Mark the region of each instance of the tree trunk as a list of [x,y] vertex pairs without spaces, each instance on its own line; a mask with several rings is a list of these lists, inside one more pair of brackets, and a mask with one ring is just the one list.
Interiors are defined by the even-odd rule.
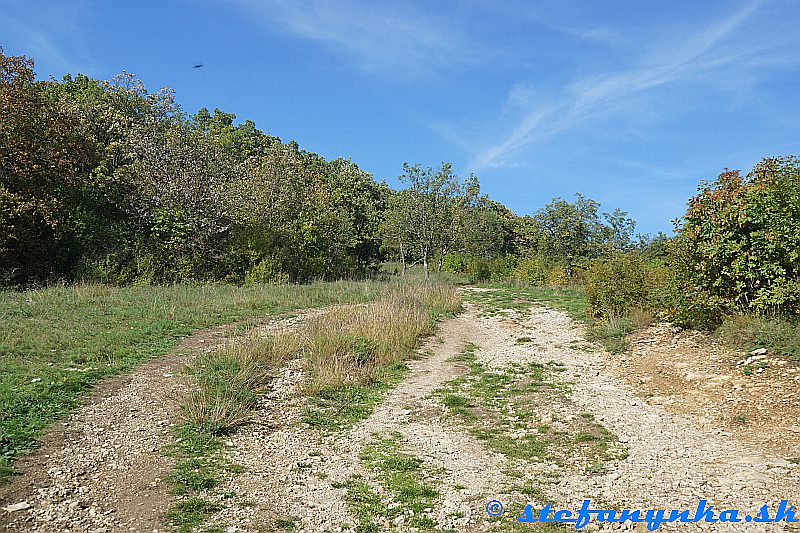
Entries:
[[406,273],[406,263],[405,252],[404,247],[402,241],[400,244],[400,253],[402,269],[402,276],[405,277]]
[[423,264],[425,276],[425,280],[429,278],[428,253],[428,250],[427,249],[423,251]]

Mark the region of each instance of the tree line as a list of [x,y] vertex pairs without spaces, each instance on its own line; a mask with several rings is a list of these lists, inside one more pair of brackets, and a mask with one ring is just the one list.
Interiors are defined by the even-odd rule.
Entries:
[[797,316],[800,311],[800,162],[793,156],[765,159],[746,175],[726,170],[715,180],[702,182],[672,237],[635,234],[635,223],[623,210],[603,211],[599,203],[578,193],[571,199],[558,198],[522,217],[482,193],[477,176],[458,176],[449,162],[434,167],[404,164],[396,191],[348,159],[328,159],[259,130],[253,122],[222,111],[201,109],[193,116],[180,108],[170,88],[150,93],[136,76],[124,73],[105,82],[81,75],[37,81],[31,58],[0,54],[0,286],[18,286],[85,280],[119,284],[218,281],[238,283],[277,283],[370,276],[386,261],[396,262],[398,274],[416,264],[427,274],[444,270],[465,274],[470,281],[513,281],[538,285],[586,285],[591,313],[601,316],[619,315],[647,302],[675,320],[698,325],[712,324],[731,312]]
[[403,189],[393,190],[346,158],[330,160],[259,130],[250,119],[237,124],[233,114],[202,109],[192,116],[180,108],[170,88],[150,93],[136,76],[124,73],[106,82],[78,74],[57,80],[37,80],[33,60],[24,56],[7,56],[0,51],[0,242],[0,282],[13,286],[57,281],[92,280],[114,283],[165,283],[181,281],[290,282],[369,275],[383,261],[396,259],[403,269],[417,263],[426,271],[441,270],[454,258],[546,255],[563,260],[570,274],[576,259],[631,246],[634,223],[619,211],[601,216],[598,203],[578,195],[573,203],[559,198],[530,216],[520,217],[481,193],[477,176],[459,177],[448,162],[434,168],[405,164],[400,179]]

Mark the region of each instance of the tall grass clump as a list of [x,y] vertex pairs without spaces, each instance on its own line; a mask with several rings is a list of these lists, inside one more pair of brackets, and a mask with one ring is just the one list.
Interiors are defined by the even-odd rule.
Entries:
[[774,353],[800,359],[800,323],[795,319],[762,317],[751,314],[736,314],[725,317],[717,332],[720,338],[727,344],[739,349],[749,351],[755,348],[765,347]]
[[230,344],[222,348],[196,357],[187,368],[196,381],[196,387],[183,407],[185,420],[193,427],[212,434],[222,434],[247,421],[256,405],[259,393],[270,379],[274,369],[301,350],[302,342],[298,335],[289,333],[264,337],[246,336],[246,340]]
[[307,329],[305,370],[307,374],[305,391],[310,397],[304,420],[312,426],[332,430],[342,429],[368,416],[387,391],[404,377],[408,369],[404,360],[412,357],[421,338],[432,333],[439,318],[457,312],[461,306],[461,299],[451,285],[432,283],[406,283],[397,285],[382,298],[371,304],[337,309],[313,321]]
[[[244,340],[196,357],[187,369],[196,382],[196,387],[183,407],[186,424],[195,430],[213,435],[225,434],[248,420],[256,406],[261,391],[271,379],[272,372],[290,358],[304,356],[304,366],[307,376],[305,391],[309,395],[349,403],[353,396],[345,400],[342,394],[362,396],[376,392],[373,386],[399,377],[404,367],[403,361],[412,355],[420,339],[432,333],[438,319],[459,309],[462,303],[453,286],[439,283],[397,283],[375,302],[363,304],[344,304],[311,319],[301,330],[262,337],[247,334]],[[366,387],[363,391],[353,388]]]
[[308,327],[306,352],[307,390],[310,394],[318,394],[340,389],[349,385],[365,385],[374,380],[382,368],[401,363],[411,355],[421,338],[432,333],[438,318],[444,315],[454,313],[461,307],[461,301],[453,287],[441,284],[399,284],[380,299],[372,304],[339,308],[314,319]]

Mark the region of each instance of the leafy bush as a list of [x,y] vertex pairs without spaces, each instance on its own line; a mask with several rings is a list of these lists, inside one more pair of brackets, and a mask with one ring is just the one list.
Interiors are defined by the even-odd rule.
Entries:
[[631,254],[617,253],[601,259],[592,260],[588,269],[586,285],[587,311],[592,317],[620,317],[626,315],[636,308],[650,306],[650,295],[647,281],[648,276],[645,264],[637,254]]
[[443,263],[444,270],[465,275],[469,283],[482,283],[493,282],[506,283],[510,282],[524,285],[557,287],[580,286],[584,275],[578,260],[572,266],[572,277],[569,276],[566,265],[562,261],[542,255],[521,259],[508,255],[497,257],[486,257],[459,255],[452,254],[446,257]]
[[477,257],[478,258],[471,258],[467,263],[465,273],[470,283],[487,282],[492,279],[492,265],[489,259]]
[[489,257],[460,254],[449,254],[443,260],[442,267],[444,271],[466,275],[468,283],[502,282],[511,279],[514,271],[518,265],[518,261],[514,256]]
[[694,325],[717,325],[724,315],[734,312],[751,312],[769,316],[798,314],[800,310],[800,159],[790,156],[763,160],[745,178],[737,171],[725,171],[713,182],[702,182],[698,194],[689,201],[689,206],[679,228],[679,234],[672,247],[672,260],[676,269],[676,316],[679,321]]
[[542,256],[537,256],[530,258],[521,260],[511,273],[511,280],[530,285],[539,286],[543,286],[547,284],[549,275],[552,267],[551,262]]
[[557,265],[549,269],[546,280],[546,285],[553,287],[565,287],[569,286],[575,282],[576,272],[578,271],[572,270],[572,275],[570,275],[570,268],[559,265]]
[[278,261],[272,258],[266,258],[261,260],[258,264],[248,271],[245,276],[245,285],[252,285],[257,283],[272,284],[276,284],[287,283],[289,280],[289,276],[281,271],[280,265]]
[[518,259],[509,255],[494,258],[490,263],[491,265],[491,275],[490,280],[496,282],[501,282],[508,281],[511,277],[513,272],[518,264]]

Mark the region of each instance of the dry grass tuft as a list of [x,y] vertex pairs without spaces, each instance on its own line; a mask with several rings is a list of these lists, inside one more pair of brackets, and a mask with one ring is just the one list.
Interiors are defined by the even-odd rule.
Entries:
[[642,308],[636,308],[631,312],[630,317],[631,327],[635,330],[643,329],[651,325],[655,322],[655,314],[650,310]]
[[726,343],[738,349],[749,351],[755,348],[765,347],[769,349],[771,353],[790,356],[800,360],[800,322],[796,319],[790,319],[774,317],[762,317],[750,314],[740,314],[726,317],[716,333]]
[[422,284],[403,284],[396,287],[379,300],[371,304],[337,309],[314,320],[308,327],[306,369],[308,376],[306,392],[313,395],[351,385],[363,385],[373,380],[377,368],[405,360],[412,354],[420,338],[432,333],[438,318],[442,315],[459,311],[462,302],[452,286],[432,283]]
[[246,340],[231,344],[197,357],[188,368],[197,381],[197,388],[190,396],[183,408],[185,421],[213,434],[223,433],[247,421],[257,400],[258,392],[270,378],[272,370],[301,350],[301,339],[295,334],[283,334],[259,338],[246,335]]
[[260,391],[271,378],[271,372],[290,358],[305,354],[305,369],[308,375],[305,392],[312,394],[340,389],[350,384],[368,384],[388,365],[401,362],[412,354],[420,338],[433,332],[436,321],[442,315],[456,312],[461,306],[461,301],[452,286],[433,283],[420,284],[398,284],[377,301],[364,305],[352,305],[336,308],[311,320],[300,334],[281,334],[260,338],[247,334],[244,341],[231,344],[197,357],[188,368],[198,386],[183,407],[185,420],[192,426],[215,435],[227,432],[248,420],[257,401]]

